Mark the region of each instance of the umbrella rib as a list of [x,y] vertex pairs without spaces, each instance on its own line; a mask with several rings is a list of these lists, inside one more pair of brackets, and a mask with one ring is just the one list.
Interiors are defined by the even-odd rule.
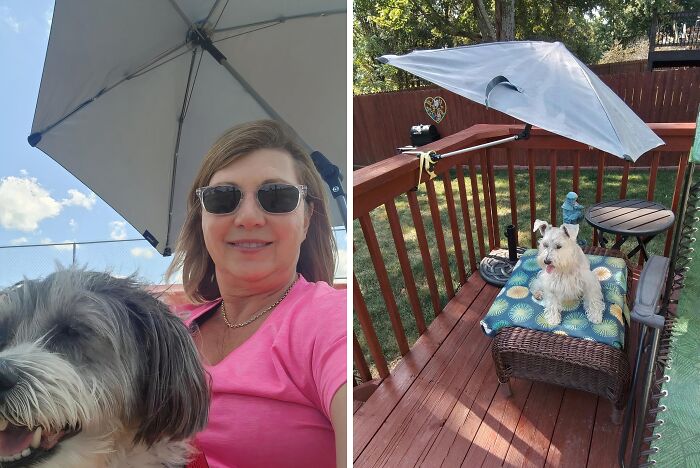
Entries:
[[[593,85],[588,75],[578,62],[577,60],[575,63],[581,72],[588,83],[600,105],[618,141],[622,142],[616,128],[611,119],[605,106],[602,102],[599,95],[597,89]],[[627,160],[628,155],[624,155]]]
[[188,28],[191,27],[192,23],[190,20],[181,9],[177,3],[173,0],[169,0],[169,2],[181,18],[185,23]]
[[231,31],[256,26],[274,23],[276,24],[285,22],[289,20],[311,17],[328,16],[339,14],[346,14],[348,9],[337,9],[335,10],[329,10],[286,16],[281,16],[277,18],[255,22],[243,25],[235,26],[227,28],[217,29],[213,30],[213,34]]
[[161,54],[146,64],[138,68],[136,71],[124,78],[124,80],[128,80],[136,78],[153,70],[161,66],[166,64],[171,61],[180,57],[188,52],[188,50],[184,50],[183,52],[176,55],[162,62],[156,63],[163,58],[167,56],[186,45],[187,41],[181,43],[174,48],[168,51]]
[[176,138],[175,149],[173,156],[173,162],[171,172],[171,183],[169,199],[168,220],[165,244],[165,248],[168,249],[170,244],[170,228],[172,220],[173,206],[175,186],[175,180],[177,169],[177,165],[183,124],[185,116],[189,106],[190,97],[194,87],[194,82],[198,73],[199,67],[203,53],[200,53],[200,60],[193,80],[193,73],[194,63],[197,53],[197,49],[193,49],[189,69],[187,82],[180,116],[178,120],[178,126]]
[[[205,20],[205,23],[208,23],[218,6],[221,2],[221,0],[216,0],[216,1],[210,10]],[[217,20],[214,24],[214,28],[215,28],[221,18],[222,15],[228,4],[228,0],[226,1],[226,5],[222,8]]]
[[188,43],[185,41],[166,51],[158,55],[143,65],[139,67],[132,73],[128,75],[111,85],[101,89],[94,96],[90,97],[53,123],[41,130],[31,135],[42,135],[49,131],[86,106],[124,82],[140,76],[183,55],[186,51],[154,66],[161,59],[173,53]]
[[170,196],[168,202],[168,229],[165,235],[165,247],[167,250],[170,246],[170,226],[172,222],[173,214],[173,202],[175,198],[175,178],[177,175],[177,161],[180,151],[180,139],[182,135],[182,125],[185,121],[185,116],[190,106],[190,98],[194,89],[194,84],[199,73],[199,66],[202,62],[203,51],[199,55],[199,61],[197,65],[197,70],[194,74],[194,78],[192,78],[192,71],[194,67],[194,62],[197,57],[197,49],[192,50],[192,58],[190,61],[190,69],[187,75],[187,84],[185,87],[185,96],[182,102],[182,111],[180,111],[180,117],[177,122],[177,136],[175,140],[175,151],[173,154],[173,164],[170,179]]
[[204,54],[200,53],[196,71],[192,80],[191,79],[192,83],[190,87],[190,80],[188,76],[188,83],[187,87],[188,91],[186,93],[186,105],[183,112],[181,118],[183,122],[188,111],[191,101],[191,97],[201,64],[202,59]]
[[267,23],[267,24],[257,28],[228,36],[211,42],[216,43],[224,41],[233,38],[248,34],[261,30],[276,26],[282,23],[280,22],[276,22],[272,23]]

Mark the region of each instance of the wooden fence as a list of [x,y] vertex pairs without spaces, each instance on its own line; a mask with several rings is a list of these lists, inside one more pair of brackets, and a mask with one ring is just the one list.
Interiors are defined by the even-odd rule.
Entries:
[[[450,135],[477,124],[512,124],[518,122],[511,117],[468,100],[441,88],[433,87],[419,89],[358,96],[353,97],[353,162],[356,167],[366,166],[397,154],[397,148],[410,144],[410,129],[412,125],[434,123],[424,110],[425,98],[441,96],[445,101],[447,112],[443,120],[435,125],[442,136]],[[627,73],[601,76],[602,80],[614,91],[646,122],[695,122],[700,103],[700,68],[689,68],[647,72]],[[584,167],[596,166],[598,160],[584,156],[580,163]],[[500,165],[505,162],[496,160],[496,164]]]
[[647,71],[647,59],[640,59],[642,60],[637,60],[622,62],[607,63],[603,64],[588,65],[589,69],[599,76],[610,74],[627,73],[637,73]]

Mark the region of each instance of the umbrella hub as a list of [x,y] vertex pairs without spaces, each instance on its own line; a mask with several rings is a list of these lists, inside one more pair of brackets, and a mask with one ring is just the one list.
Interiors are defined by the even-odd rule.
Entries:
[[199,21],[201,22],[193,23],[186,34],[187,43],[192,45],[194,48],[202,46],[208,42],[211,42],[211,35],[213,31],[212,25],[205,21]]
[[196,23],[188,30],[187,37],[187,42],[195,48],[201,47],[201,48],[209,53],[218,63],[221,63],[227,59],[222,52],[214,45],[211,38],[211,34],[213,30],[212,26],[208,23],[204,22]]

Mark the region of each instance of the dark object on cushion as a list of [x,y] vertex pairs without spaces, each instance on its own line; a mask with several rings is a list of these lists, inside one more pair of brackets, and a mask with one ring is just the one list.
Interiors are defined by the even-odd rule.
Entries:
[[[590,392],[610,400],[614,407],[612,418],[617,425],[621,422],[622,411],[628,398],[631,376],[629,360],[626,350],[621,350],[608,345],[569,336],[557,335],[547,332],[515,327],[507,327],[501,329],[493,340],[492,353],[499,382],[509,387],[509,378],[515,377],[555,384]],[[628,305],[634,303],[632,287],[633,270],[626,257],[623,253],[596,247],[583,248],[586,254],[612,256],[622,258],[626,261],[628,270],[626,300]]]

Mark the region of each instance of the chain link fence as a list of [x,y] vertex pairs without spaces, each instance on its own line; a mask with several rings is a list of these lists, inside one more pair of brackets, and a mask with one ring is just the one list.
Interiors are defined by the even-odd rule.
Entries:
[[[36,278],[47,276],[59,266],[68,267],[74,265],[92,270],[107,271],[116,276],[126,276],[134,274],[147,283],[156,284],[164,283],[164,274],[173,257],[163,257],[144,239],[127,239],[129,240],[42,244],[29,244],[13,246],[0,246],[0,287],[11,285],[25,277]],[[174,277],[170,282],[177,281]]]
[[[169,279],[164,278],[164,274],[173,257],[164,257],[144,239],[128,239],[85,242],[0,246],[0,288],[8,286],[20,281],[23,277],[32,278],[44,277],[56,270],[58,265],[65,267],[74,265],[97,271],[107,271],[116,276],[126,276],[134,274],[141,280],[151,284],[180,283],[179,275]],[[336,282],[346,282],[347,238],[344,228],[333,228],[339,250],[336,268]]]

